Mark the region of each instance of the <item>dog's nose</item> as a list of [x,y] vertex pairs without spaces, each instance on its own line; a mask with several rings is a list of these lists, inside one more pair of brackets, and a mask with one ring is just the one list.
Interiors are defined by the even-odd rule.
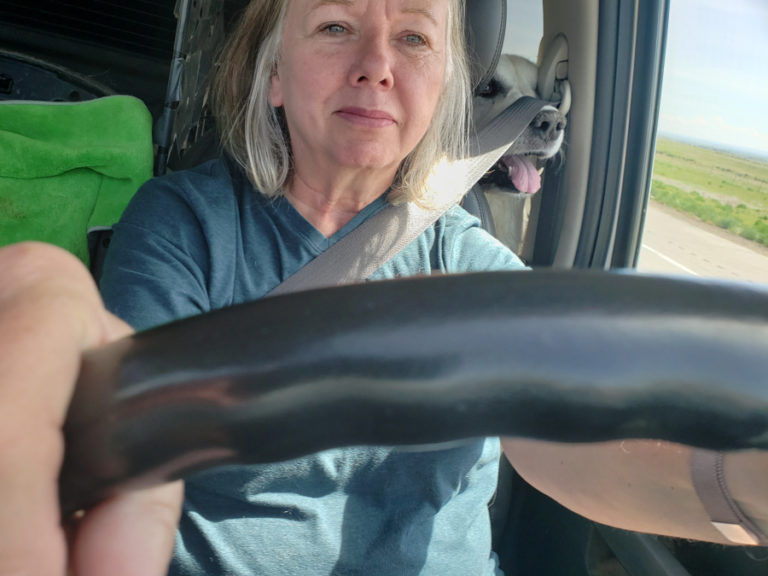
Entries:
[[532,125],[537,130],[541,131],[544,138],[551,139],[557,138],[565,128],[567,120],[558,110],[542,110],[535,118]]

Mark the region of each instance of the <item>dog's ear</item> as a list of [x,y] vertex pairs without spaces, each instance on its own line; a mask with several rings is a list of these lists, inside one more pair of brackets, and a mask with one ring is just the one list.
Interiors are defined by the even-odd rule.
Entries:
[[514,84],[520,92],[522,96],[538,97],[537,89],[538,77],[538,66],[533,62],[519,55],[508,55],[508,63],[514,77]]

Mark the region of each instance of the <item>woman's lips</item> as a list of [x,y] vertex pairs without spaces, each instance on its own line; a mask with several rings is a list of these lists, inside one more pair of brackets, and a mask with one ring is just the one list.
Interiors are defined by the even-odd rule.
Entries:
[[346,107],[337,111],[337,115],[349,122],[355,124],[368,127],[373,127],[377,128],[390,126],[396,123],[394,119],[388,112],[377,110],[372,110],[354,107]]

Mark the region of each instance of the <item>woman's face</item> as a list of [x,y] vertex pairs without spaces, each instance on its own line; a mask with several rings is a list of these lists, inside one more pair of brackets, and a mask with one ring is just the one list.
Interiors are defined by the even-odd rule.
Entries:
[[281,57],[270,86],[270,100],[273,106],[283,106],[291,138],[294,168],[302,179],[334,175],[339,169],[373,170],[394,176],[401,161],[413,150],[429,126],[443,86],[447,55],[448,0],[290,0],[283,32]]

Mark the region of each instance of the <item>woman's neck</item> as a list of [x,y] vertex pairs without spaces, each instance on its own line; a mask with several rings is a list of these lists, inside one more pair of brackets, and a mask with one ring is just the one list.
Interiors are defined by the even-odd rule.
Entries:
[[364,208],[379,197],[387,190],[387,185],[369,182],[365,185],[347,186],[330,186],[318,187],[310,185],[300,177],[294,175],[284,189],[285,196],[297,211],[320,232],[327,238],[332,236],[346,225]]

